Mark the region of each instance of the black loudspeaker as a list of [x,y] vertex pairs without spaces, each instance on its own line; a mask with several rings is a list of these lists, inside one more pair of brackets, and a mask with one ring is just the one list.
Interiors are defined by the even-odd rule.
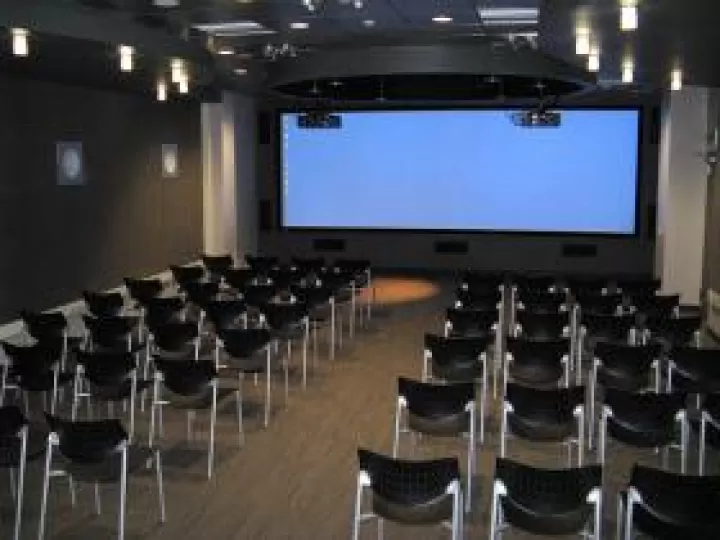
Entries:
[[569,258],[591,258],[597,256],[597,246],[594,244],[562,244],[562,256]]
[[257,113],[256,124],[257,143],[260,145],[267,145],[271,143],[272,131],[272,121],[273,117],[271,113],[267,111],[261,111]]
[[647,206],[646,223],[646,239],[655,239],[657,232],[657,205],[652,204]]
[[469,250],[468,242],[464,241],[438,241],[434,243],[434,252],[438,254],[467,254]]
[[275,220],[273,210],[273,205],[271,199],[261,199],[259,202],[258,216],[259,220],[259,231],[269,231],[273,229]]

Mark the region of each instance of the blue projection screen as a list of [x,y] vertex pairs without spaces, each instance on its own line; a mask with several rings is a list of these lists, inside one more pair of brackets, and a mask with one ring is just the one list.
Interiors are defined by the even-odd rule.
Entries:
[[624,110],[564,110],[560,128],[530,128],[513,125],[508,110],[458,110],[343,112],[341,129],[299,129],[296,113],[282,113],[282,225],[289,228],[491,231],[609,234],[629,235],[635,232],[638,165],[639,111]]

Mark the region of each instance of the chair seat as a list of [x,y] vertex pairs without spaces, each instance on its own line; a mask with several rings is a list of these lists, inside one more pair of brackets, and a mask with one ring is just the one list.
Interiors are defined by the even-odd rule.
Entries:
[[563,535],[575,533],[583,529],[585,525],[591,518],[593,510],[592,506],[588,504],[577,506],[572,501],[557,497],[553,497],[544,492],[542,496],[532,497],[513,498],[505,496],[500,499],[505,518],[509,522],[522,529],[537,535]]
[[[110,458],[99,463],[82,464],[68,460],[61,456],[56,461],[60,468],[66,471],[75,481],[84,482],[116,483],[120,480],[121,474],[121,463],[120,452]],[[154,456],[154,449],[146,446],[134,445],[128,445],[128,474],[132,474],[140,471],[148,467],[150,461]]]
[[598,382],[603,386],[630,392],[637,392],[650,386],[650,378],[648,373],[635,373],[625,369],[620,369],[613,367],[602,366],[598,371],[597,376]]
[[622,418],[610,417],[608,420],[608,433],[615,439],[630,445],[641,448],[653,448],[665,445],[671,442],[675,439],[675,430],[666,429],[657,423],[638,415],[636,418]]
[[379,495],[373,493],[372,506],[375,514],[389,520],[410,525],[432,524],[451,519],[453,508],[453,499],[451,495],[442,495],[424,502],[417,502],[410,505],[406,503],[394,502]]
[[559,422],[550,415],[545,415],[540,413],[530,417],[524,417],[514,414],[508,414],[508,422],[511,432],[517,436],[527,440],[538,442],[560,442],[574,435],[576,422],[572,419],[566,422]]
[[456,414],[449,414],[441,412],[435,417],[431,416],[420,416],[409,413],[408,420],[408,427],[414,431],[436,436],[450,436],[457,437],[458,432],[469,431],[470,423],[470,415],[467,411]]
[[456,355],[448,365],[444,365],[438,361],[433,362],[432,372],[435,378],[442,379],[451,382],[461,382],[477,380],[481,379],[483,374],[483,364],[477,361],[477,357]]

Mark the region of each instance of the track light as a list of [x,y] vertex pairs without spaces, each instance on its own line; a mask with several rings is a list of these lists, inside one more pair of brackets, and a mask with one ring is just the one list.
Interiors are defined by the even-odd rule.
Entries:
[[671,91],[678,91],[682,89],[683,83],[683,73],[681,68],[677,67],[672,70],[671,75]]
[[11,30],[12,40],[12,48],[14,56],[23,57],[27,57],[29,54],[29,30],[22,28],[14,28]]
[[620,28],[624,31],[632,31],[637,29],[639,20],[638,9],[636,4],[630,0],[626,0],[620,9]]
[[628,57],[623,60],[622,67],[622,82],[626,84],[631,84],[634,80],[634,62],[632,58]]
[[590,54],[591,45],[590,41],[591,37],[589,28],[585,27],[580,27],[576,29],[576,55],[586,55]]
[[120,70],[123,72],[130,72],[133,70],[134,50],[133,46],[123,45],[118,46],[118,51],[120,62]]
[[165,81],[161,79],[157,84],[157,100],[160,102],[165,102],[167,99],[167,85]]

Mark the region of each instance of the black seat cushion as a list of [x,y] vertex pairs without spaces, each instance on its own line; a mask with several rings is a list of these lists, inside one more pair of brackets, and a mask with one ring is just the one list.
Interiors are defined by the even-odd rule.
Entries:
[[508,384],[505,400],[512,406],[513,411],[508,414],[508,422],[510,430],[515,435],[528,440],[542,442],[557,442],[564,441],[575,433],[577,423],[573,414],[576,407],[584,403],[585,397],[585,388],[580,386],[576,387],[545,390],[525,387],[517,384]]
[[479,356],[486,351],[490,345],[492,338],[488,336],[475,337],[471,336],[457,336],[445,337],[433,334],[425,334],[424,340],[425,348],[430,354],[433,377],[453,382],[471,381],[480,379],[483,374],[483,366]]

